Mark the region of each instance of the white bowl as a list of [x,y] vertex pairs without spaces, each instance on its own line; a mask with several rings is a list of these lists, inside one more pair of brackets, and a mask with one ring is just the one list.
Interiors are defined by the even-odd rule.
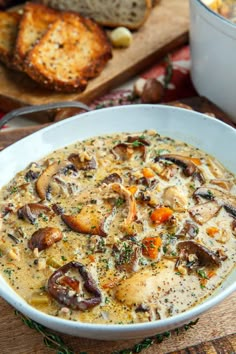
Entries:
[[[39,159],[56,149],[72,143],[76,141],[103,134],[117,132],[133,132],[148,129],[156,129],[160,134],[184,141],[202,149],[218,158],[231,172],[236,173],[236,161],[235,157],[236,145],[236,130],[225,124],[213,118],[191,111],[173,107],[155,105],[134,105],[102,109],[83,114],[60,122],[39,131],[25,138],[4,150],[0,154],[0,164],[1,168],[0,179],[0,188],[4,185],[19,171],[23,169],[31,162]],[[14,292],[0,275],[0,296],[24,314],[38,322],[52,329],[71,335],[97,339],[112,340],[146,337],[178,327],[192,320],[221,301],[236,289],[236,273],[234,270],[213,295],[202,303],[183,313],[169,318],[148,323],[121,325],[110,325],[88,324],[65,320],[44,314],[32,307]]]
[[236,87],[236,72],[235,68],[236,58],[236,25],[216,13],[209,8],[200,0],[190,0],[190,35],[191,57],[192,62],[191,69],[191,75],[193,83],[197,91],[200,95],[205,96],[220,107],[224,111],[236,122],[236,101],[235,97]]

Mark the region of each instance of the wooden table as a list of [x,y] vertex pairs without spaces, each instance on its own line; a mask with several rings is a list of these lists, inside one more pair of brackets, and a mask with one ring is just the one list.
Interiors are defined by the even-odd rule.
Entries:
[[[219,305],[201,316],[199,322],[191,329],[187,331],[181,331],[179,335],[173,333],[171,337],[159,344],[156,344],[141,353],[146,354],[163,354],[167,353],[184,354],[236,354],[236,292],[227,299]],[[44,344],[42,335],[24,325],[19,317],[16,316],[13,308],[6,303],[3,299],[0,299],[1,318],[0,327],[0,354],[51,354],[56,352],[46,348]],[[62,337],[67,345],[74,350],[75,354],[82,352],[89,354],[110,354],[115,351],[131,347],[139,341],[137,340],[123,341],[119,342],[109,341],[108,342],[71,337],[67,335],[63,335]]]
[[[146,354],[163,354],[167,353],[184,354],[236,354],[236,292],[226,300],[208,312],[202,315],[198,323],[191,329],[187,331],[181,331],[178,336],[174,331],[170,338],[159,344],[155,344],[141,353]],[[55,353],[55,351],[46,348],[44,344],[42,335],[24,325],[19,317],[16,316],[13,308],[0,298],[1,319],[0,324],[0,354],[46,354]],[[75,354],[82,352],[89,354],[109,354],[115,351],[131,347],[139,341],[137,340],[123,341],[119,342],[90,340],[63,335],[62,337],[67,345],[72,348]],[[222,120],[232,125],[226,115],[208,101],[205,98],[199,98],[189,99],[185,102],[197,110],[204,112],[209,112],[213,113]],[[10,132],[0,133],[0,149],[40,128],[40,126],[36,126],[16,130]]]

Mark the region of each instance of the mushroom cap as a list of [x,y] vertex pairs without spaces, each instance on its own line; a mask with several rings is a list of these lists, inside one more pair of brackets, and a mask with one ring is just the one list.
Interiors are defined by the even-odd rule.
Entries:
[[179,251],[184,250],[188,253],[191,254],[195,254],[197,257],[200,265],[204,266],[207,265],[211,265],[220,266],[221,262],[219,257],[216,254],[216,253],[199,243],[192,240],[187,240],[189,241],[184,241],[180,242],[177,244],[177,248]]

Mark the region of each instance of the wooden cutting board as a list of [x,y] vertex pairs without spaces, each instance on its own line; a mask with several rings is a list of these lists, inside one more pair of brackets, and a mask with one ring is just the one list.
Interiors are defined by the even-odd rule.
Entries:
[[0,109],[6,112],[24,105],[33,105],[59,101],[67,101],[78,100],[86,103],[103,94],[107,91],[119,85],[153,63],[176,47],[186,42],[188,37],[189,18],[188,11],[188,0],[161,0],[160,4],[155,7],[145,24],[139,30],[133,34],[133,43],[129,48],[113,50],[113,57],[104,70],[98,77],[90,82],[86,90],[81,94],[67,94],[51,92],[41,88],[25,75],[12,70],[8,70],[2,65],[0,65]]

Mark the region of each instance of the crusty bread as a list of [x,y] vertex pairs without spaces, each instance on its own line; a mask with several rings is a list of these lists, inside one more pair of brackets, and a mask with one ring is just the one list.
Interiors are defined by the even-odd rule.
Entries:
[[30,77],[45,87],[59,91],[70,92],[75,91],[79,92],[85,89],[88,79],[97,76],[111,57],[111,46],[103,30],[92,20],[82,18],[80,15],[72,13],[62,13],[60,19],[53,23],[45,34],[29,53],[25,62],[25,71]]
[[21,17],[18,13],[14,12],[6,12],[0,11],[0,60],[8,66],[13,68],[12,62],[14,51],[16,39],[18,31],[19,22]]
[[124,26],[130,29],[138,29],[144,22],[148,16],[150,12],[152,5],[152,0],[84,0],[40,0],[43,4],[62,10],[69,10],[77,12],[84,16],[90,17],[98,22],[99,24],[110,27]]
[[59,16],[58,12],[43,5],[39,4],[28,3],[24,6],[24,10],[22,18],[20,22],[18,35],[17,37],[14,58],[14,62],[15,66],[19,69],[24,69],[24,61],[27,54],[43,35],[47,30],[51,24],[57,20]]

